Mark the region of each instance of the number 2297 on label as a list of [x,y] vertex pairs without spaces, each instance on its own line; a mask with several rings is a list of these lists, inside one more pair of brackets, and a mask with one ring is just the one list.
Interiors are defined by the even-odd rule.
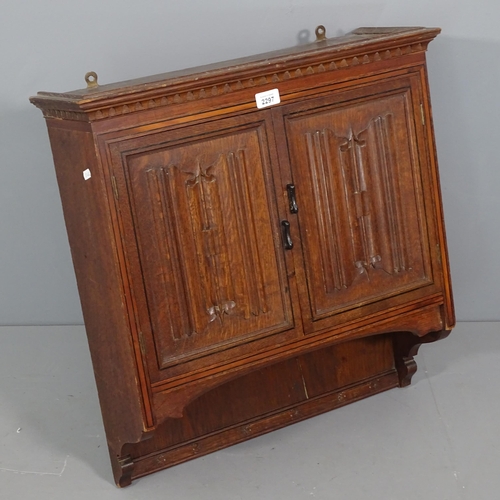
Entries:
[[256,104],[259,109],[278,104],[280,103],[280,95],[278,89],[273,89],[268,91],[262,92],[255,95]]

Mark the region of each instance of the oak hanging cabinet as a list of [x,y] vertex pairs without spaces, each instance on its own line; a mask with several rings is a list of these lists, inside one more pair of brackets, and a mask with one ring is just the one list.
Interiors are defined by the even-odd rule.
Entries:
[[258,56],[109,85],[99,85],[95,73],[88,73],[86,89],[63,93],[41,92],[30,100],[44,112],[48,128],[115,479],[123,487],[136,478],[397,386],[407,386],[416,368],[413,358],[421,344],[444,338],[455,325],[425,61],[426,47],[440,29],[416,28],[361,28],[341,37],[327,39],[324,27],[316,28],[316,42]]

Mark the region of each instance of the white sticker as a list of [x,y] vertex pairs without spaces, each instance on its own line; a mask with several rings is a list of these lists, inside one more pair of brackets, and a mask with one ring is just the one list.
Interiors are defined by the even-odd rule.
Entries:
[[91,173],[89,169],[86,169],[83,173],[84,180],[89,180],[91,177]]
[[268,91],[257,93],[255,96],[256,103],[258,108],[261,109],[270,106],[275,105],[280,103],[280,95],[278,89],[273,89]]

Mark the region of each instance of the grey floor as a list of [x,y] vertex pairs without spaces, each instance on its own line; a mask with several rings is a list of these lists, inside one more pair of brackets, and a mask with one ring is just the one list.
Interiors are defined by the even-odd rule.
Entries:
[[113,484],[84,329],[80,326],[60,327],[0,327],[0,499],[5,500],[197,499],[218,500],[261,499],[444,500],[448,499],[493,500],[500,498],[500,323],[461,323],[447,340],[422,347],[417,358],[419,369],[410,388],[395,389],[309,420],[136,481],[128,488],[119,491]]

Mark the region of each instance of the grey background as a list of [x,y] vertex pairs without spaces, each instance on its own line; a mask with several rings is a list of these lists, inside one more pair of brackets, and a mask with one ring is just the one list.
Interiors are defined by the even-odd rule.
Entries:
[[44,120],[40,112],[27,101],[38,90],[63,91],[84,87],[83,74],[95,70],[103,84],[296,45],[302,37],[313,39],[314,27],[325,24],[328,36],[340,35],[359,26],[389,26],[404,25],[441,26],[443,33],[428,48],[429,72],[457,314],[459,320],[477,321],[500,320],[497,295],[500,272],[499,263],[500,171],[498,167],[500,63],[500,3],[495,0],[407,0],[350,2],[337,0],[254,0],[250,2],[195,0],[172,1],[164,0],[0,0],[0,325],[80,324],[82,319]]

